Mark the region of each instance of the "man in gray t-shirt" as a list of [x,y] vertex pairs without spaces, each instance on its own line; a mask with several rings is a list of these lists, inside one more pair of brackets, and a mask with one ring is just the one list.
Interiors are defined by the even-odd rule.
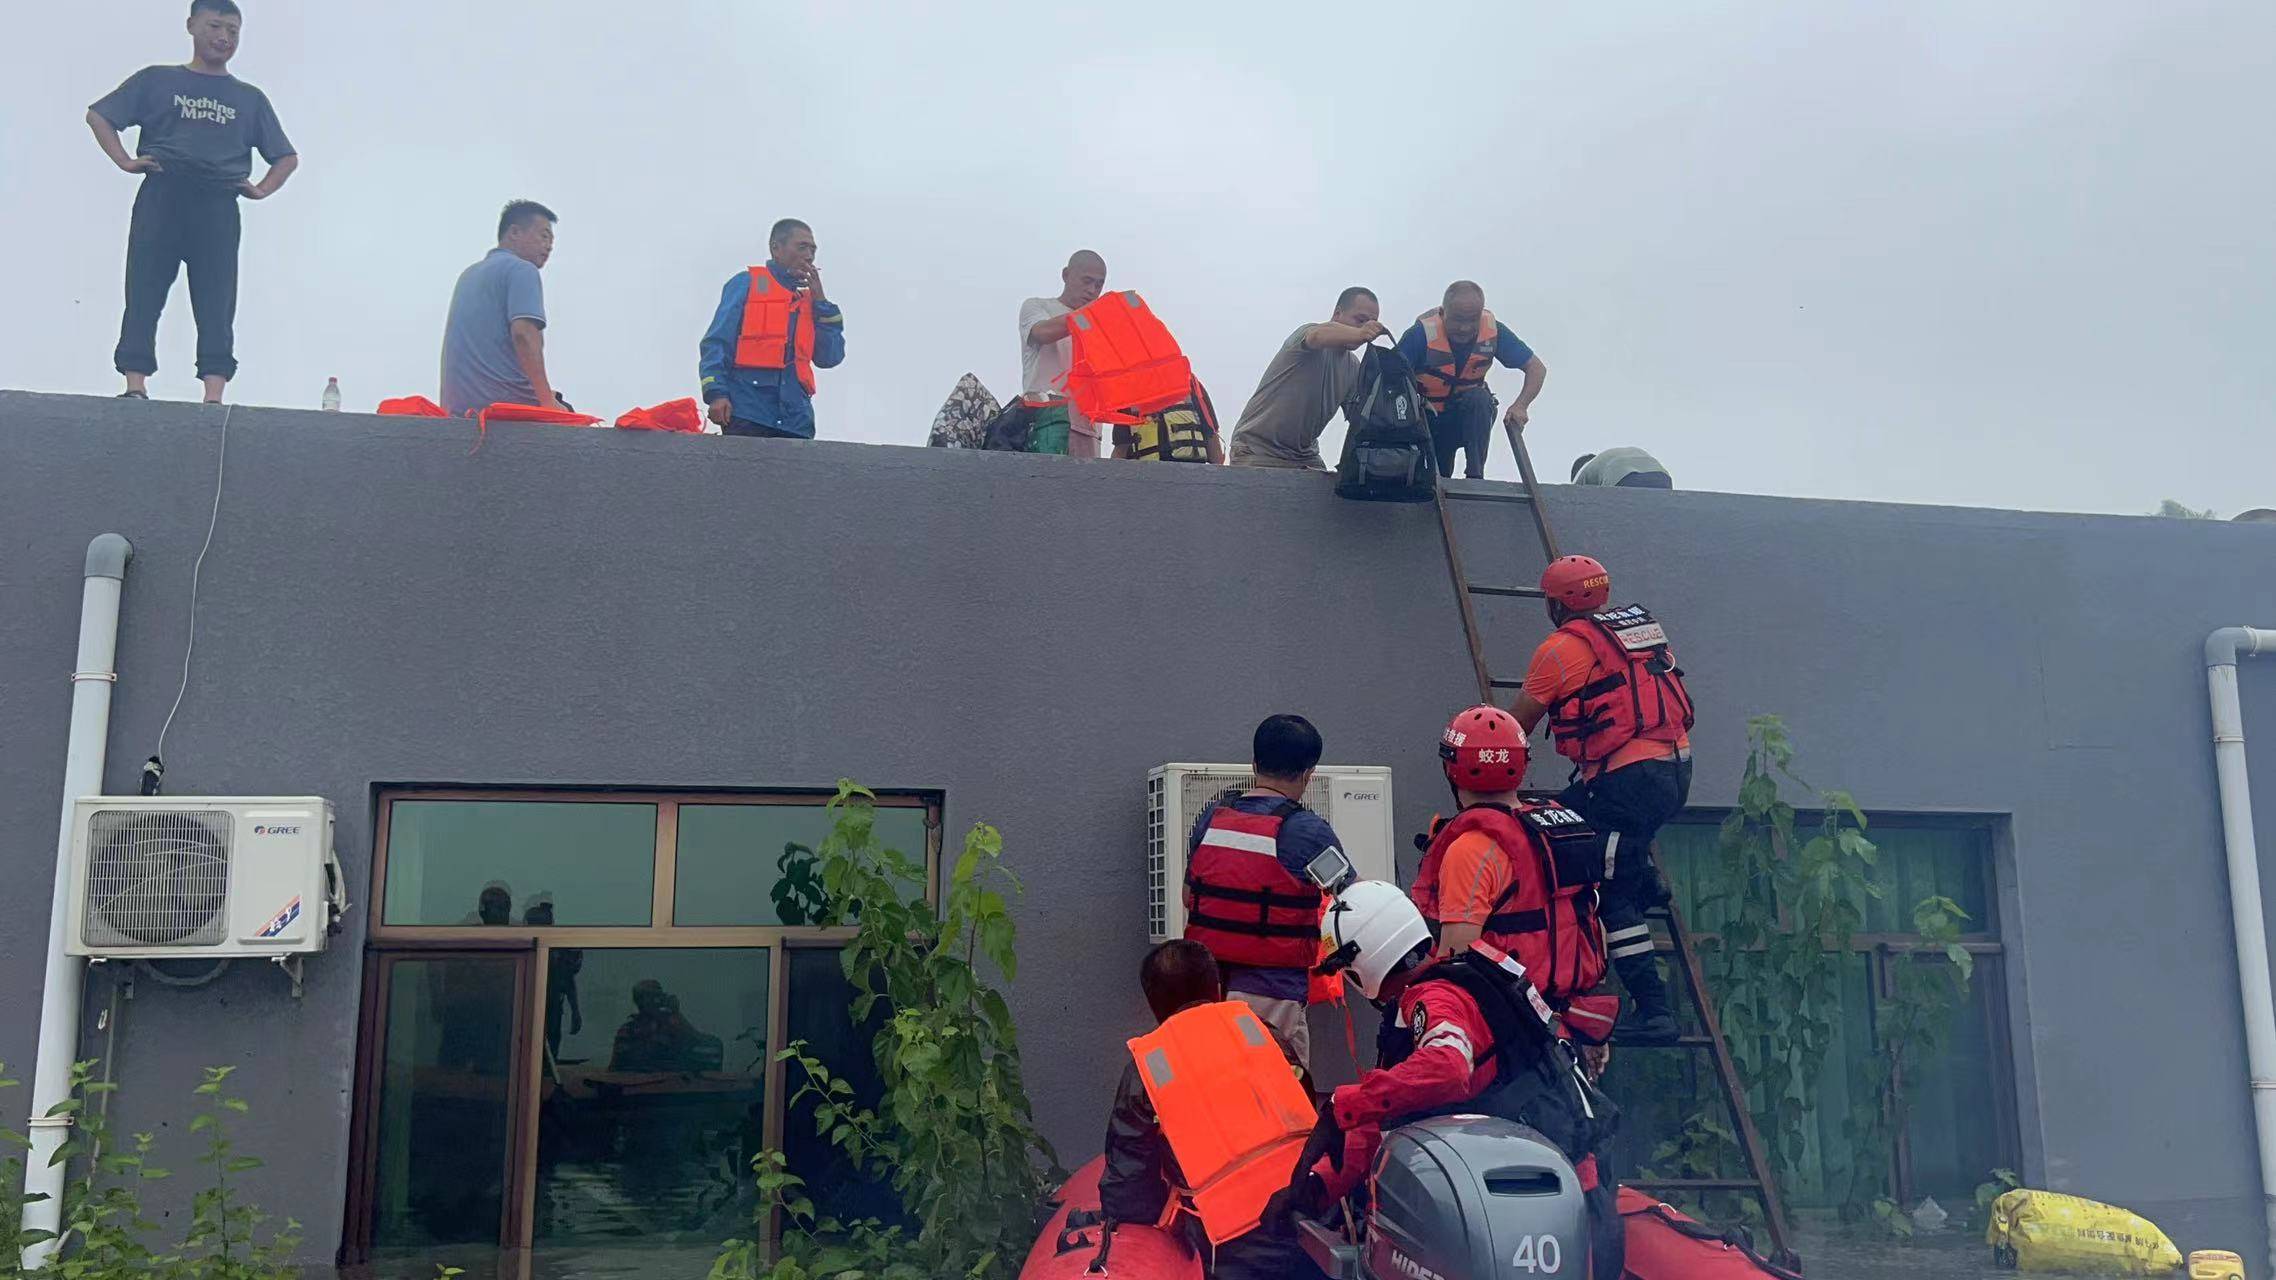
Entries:
[[[196,365],[207,402],[219,402],[238,367],[233,346],[241,233],[240,201],[262,201],[277,191],[298,167],[298,157],[265,93],[228,72],[241,36],[242,16],[233,0],[194,0],[187,24],[193,56],[185,65],[145,67],[91,106],[85,118],[98,144],[118,169],[144,177],[130,219],[125,269],[125,307],[113,364],[126,380],[125,398],[147,399],[147,378],[157,371],[156,336],[159,319],[178,272],[185,266],[197,330]],[[251,155],[257,149],[269,166],[259,181],[251,179]],[[128,155],[120,131],[137,130],[134,154]]]
[[1380,305],[1373,291],[1354,285],[1339,296],[1330,322],[1300,325],[1273,356],[1239,418],[1230,441],[1229,462],[1233,466],[1327,469],[1317,445],[1323,431],[1354,390],[1358,374],[1357,348],[1390,332],[1378,320]]
[[545,309],[540,271],[553,250],[555,217],[549,209],[532,201],[518,200],[507,205],[500,219],[498,246],[461,274],[452,293],[441,357],[441,401],[451,415],[465,415],[499,402],[566,411],[549,379],[544,358]]

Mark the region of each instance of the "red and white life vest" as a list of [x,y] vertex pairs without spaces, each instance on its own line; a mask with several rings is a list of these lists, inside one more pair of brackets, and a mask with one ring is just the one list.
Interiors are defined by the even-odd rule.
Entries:
[[1203,943],[1220,962],[1253,967],[1310,970],[1321,950],[1320,930],[1325,898],[1317,886],[1288,872],[1278,860],[1278,833],[1288,817],[1303,807],[1284,798],[1267,814],[1245,813],[1228,802],[1216,805],[1188,860],[1185,886],[1186,938]]
[[1605,939],[1597,914],[1597,886],[1604,876],[1605,840],[1579,814],[1552,801],[1529,801],[1512,810],[1488,803],[1465,808],[1453,820],[1436,822],[1410,897],[1436,933],[1441,924],[1440,877],[1446,851],[1459,838],[1474,831],[1487,835],[1508,860],[1512,874],[1509,886],[1492,906],[1479,940],[1514,957],[1543,996],[1559,1002],[1587,993],[1602,979],[1606,963]]
[[1621,748],[1638,738],[1675,744],[1683,741],[1694,722],[1693,704],[1672,655],[1663,626],[1640,605],[1631,604],[1570,619],[1558,629],[1587,643],[1593,660],[1588,682],[1548,709],[1556,751],[1585,769],[1605,763]]

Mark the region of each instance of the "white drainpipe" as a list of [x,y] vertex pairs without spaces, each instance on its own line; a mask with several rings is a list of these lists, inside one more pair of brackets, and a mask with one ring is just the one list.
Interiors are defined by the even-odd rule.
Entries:
[[2205,642],[2217,777],[2227,855],[2227,866],[2246,1035],[2247,1060],[2257,1136],[2261,1187],[2269,1241],[2269,1274],[2276,1274],[2276,998],[2272,996],[2265,923],[2249,790],[2237,664],[2239,657],[2276,653],[2276,630],[2234,627],[2214,631]]
[[[70,1119],[46,1114],[69,1096],[71,1070],[78,1053],[85,962],[65,953],[75,801],[81,796],[102,794],[121,595],[132,546],[119,534],[100,534],[86,552],[82,607],[65,769],[30,1118],[31,1146],[25,1176],[26,1198],[44,1195],[45,1200],[25,1205],[23,1219],[26,1230],[57,1232],[66,1170],[51,1159],[66,1138]],[[24,1249],[23,1264],[27,1271],[44,1266],[58,1245],[52,1240]]]

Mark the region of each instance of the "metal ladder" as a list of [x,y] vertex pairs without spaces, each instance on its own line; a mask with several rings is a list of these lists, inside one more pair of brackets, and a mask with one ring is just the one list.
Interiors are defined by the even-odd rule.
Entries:
[[[1794,1259],[1785,1212],[1736,1068],[1723,1037],[1715,1007],[1679,910],[1673,903],[1644,913],[1665,926],[1672,945],[1670,950],[1683,987],[1695,1010],[1705,1034],[1681,1036],[1674,1048],[1709,1053],[1750,1177],[1730,1179],[1674,1179],[1626,1183],[1652,1193],[1726,1191],[1751,1193],[1758,1199],[1778,1259]],[[1540,497],[1540,486],[1521,432],[1504,426],[1523,479],[1522,490],[1449,488],[1442,478],[1437,487],[1436,505],[1444,549],[1481,700],[1501,706],[1499,695],[1522,688],[1522,680],[1498,679],[1491,673],[1473,598],[1544,598],[1538,586],[1481,586],[1470,581],[1465,571],[1449,507],[1454,502],[1521,504],[1528,507],[1547,564],[1561,556]],[[1655,871],[1660,867],[1656,845],[1650,850]]]

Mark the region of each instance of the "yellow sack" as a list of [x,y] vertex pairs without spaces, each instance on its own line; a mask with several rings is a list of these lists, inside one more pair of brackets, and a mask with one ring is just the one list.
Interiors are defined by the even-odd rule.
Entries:
[[2078,1197],[2039,1190],[2019,1189],[2002,1194],[1992,1205],[1987,1240],[1999,1261],[2025,1272],[2069,1271],[2111,1275],[2165,1275],[2179,1270],[2183,1260],[2177,1248],[2155,1224],[2125,1210]]

